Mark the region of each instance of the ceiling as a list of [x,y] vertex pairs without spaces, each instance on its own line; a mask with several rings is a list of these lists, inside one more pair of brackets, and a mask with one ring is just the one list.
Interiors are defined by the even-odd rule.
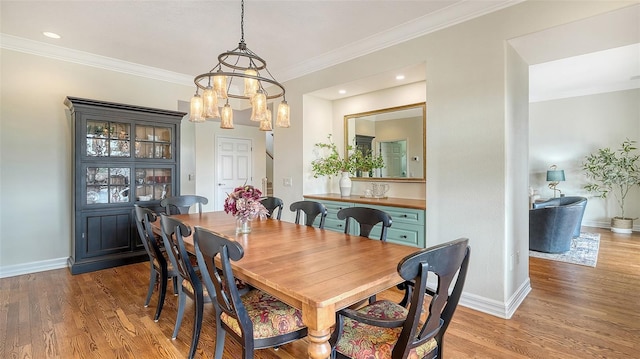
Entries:
[[[11,1],[1,0],[0,5],[0,27],[2,47],[20,51],[37,52],[41,55],[55,57],[95,57],[92,61],[102,63],[116,61],[129,67],[143,67],[170,75],[179,82],[192,83],[193,76],[208,71],[216,64],[218,54],[236,47],[240,39],[240,1]],[[490,0],[478,1],[456,0],[394,1],[289,1],[247,0],[245,4],[244,39],[249,48],[267,61],[269,71],[280,81],[286,81],[467,20],[516,4],[522,0]],[[392,77],[383,74],[379,77],[366,79],[350,84],[346,95],[337,95],[338,88],[327,89],[317,95],[333,99],[397,85]],[[531,65],[541,63],[553,57],[540,54],[539,38],[533,40],[519,39],[514,46]],[[405,83],[424,79],[424,65],[417,65],[397,70],[405,75]],[[553,79],[566,72],[558,61],[555,66],[547,63],[544,72]],[[631,65],[616,68],[631,68],[632,76],[639,75],[637,49],[631,49]],[[42,31],[54,32],[62,36],[59,40],[44,37]],[[544,54],[551,49],[542,46]],[[635,10],[636,24],[639,11]]]

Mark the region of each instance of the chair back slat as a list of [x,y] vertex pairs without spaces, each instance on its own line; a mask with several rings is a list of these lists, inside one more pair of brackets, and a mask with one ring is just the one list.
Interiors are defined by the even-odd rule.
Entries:
[[363,237],[370,237],[370,233],[373,227],[382,222],[382,228],[380,238],[381,241],[386,241],[387,233],[388,228],[392,225],[392,219],[389,214],[381,210],[365,207],[347,207],[349,208],[344,208],[338,211],[337,216],[338,219],[345,220],[345,233],[349,233],[350,227],[350,222],[349,218],[353,218],[359,225],[359,235]]
[[[244,255],[244,251],[242,246],[237,242],[227,239],[201,227],[195,227],[194,240],[194,244],[196,251],[201,253],[203,261],[214,288],[216,295],[217,308],[231,317],[235,318],[240,324],[240,329],[242,334],[238,339],[242,341],[244,337],[249,338],[253,338],[253,325],[244,305],[241,299],[231,265],[231,261],[239,261]],[[215,258],[218,254],[220,260],[219,269],[216,267]],[[233,328],[227,328],[227,332],[234,336]]]
[[197,205],[197,212],[202,214],[202,204],[206,205],[208,203],[208,199],[206,197],[195,195],[179,195],[181,196],[169,197],[161,200],[160,205],[164,208],[166,215],[179,214],[187,214],[193,205]]
[[[394,351],[393,357],[406,357],[410,350],[436,337],[440,351],[441,349],[442,337],[448,326],[459,301],[462,290],[466,277],[470,253],[467,238],[463,238],[423,250],[410,255],[401,260],[398,265],[398,272],[402,278],[408,281],[413,280],[415,284],[407,317]],[[427,286],[428,278],[433,274],[437,281],[437,287],[435,291],[431,291]],[[425,307],[428,311],[425,322],[420,325]],[[424,304],[425,299],[429,301],[428,306]],[[449,294],[451,284],[454,290]],[[430,298],[424,296],[430,293]]]
[[152,263],[155,259],[162,265],[166,266],[166,260],[160,248],[161,247],[157,240],[157,239],[153,232],[151,224],[157,220],[156,214],[150,209],[142,207],[134,203],[134,207],[136,222],[136,226],[139,236]]
[[200,281],[191,262],[187,251],[184,245],[183,236],[191,236],[191,228],[182,222],[161,213],[161,229],[164,245],[172,264],[177,271],[180,277],[189,281],[194,289],[194,292],[198,290],[202,291]]
[[295,202],[290,205],[290,210],[296,213],[295,223],[300,225],[301,215],[303,212],[305,215],[305,226],[312,226],[317,217],[320,215],[320,219],[318,228],[324,228],[325,220],[327,215],[327,211],[325,206],[320,202],[304,200],[305,201],[301,201]]
[[270,218],[280,220],[281,218],[282,210],[284,205],[282,199],[275,197],[263,197],[260,201],[267,210],[268,210],[269,214],[268,214]]

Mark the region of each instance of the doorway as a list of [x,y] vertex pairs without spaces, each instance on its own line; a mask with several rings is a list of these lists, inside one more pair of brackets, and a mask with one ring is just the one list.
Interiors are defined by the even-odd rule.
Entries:
[[398,140],[396,141],[385,141],[379,142],[379,150],[385,164],[384,168],[382,168],[382,177],[407,177],[407,147],[406,140]]
[[224,137],[217,137],[216,164],[216,177],[218,181],[216,188],[215,206],[214,210],[219,211],[224,209],[224,201],[227,197],[235,188],[251,182],[252,178],[252,165],[253,161],[252,152],[252,141],[249,139],[244,139]]

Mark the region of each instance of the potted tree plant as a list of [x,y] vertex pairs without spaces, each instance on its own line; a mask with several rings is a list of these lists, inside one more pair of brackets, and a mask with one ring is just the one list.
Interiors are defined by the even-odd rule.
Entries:
[[[341,196],[345,197],[350,196],[351,188],[351,180],[349,177],[351,173],[355,170],[355,161],[352,160],[353,156],[347,159],[343,157],[338,153],[337,146],[333,143],[331,134],[328,134],[328,143],[316,143],[315,145],[319,152],[319,157],[311,162],[312,170],[315,178],[323,176],[334,177],[341,173],[340,186]],[[350,151],[353,147],[349,146],[346,151]]]
[[611,223],[611,228],[613,232],[622,233],[631,233],[634,218],[626,217],[625,210],[625,200],[630,190],[636,186],[640,186],[640,154],[636,153],[637,148],[635,147],[636,141],[625,139],[617,151],[613,151],[608,148],[599,149],[596,153],[588,155],[582,165],[584,171],[587,178],[595,182],[583,186],[587,191],[595,193],[597,197],[606,198],[609,193],[613,193],[619,207],[619,211],[620,215],[612,218]]
[[368,156],[369,164],[370,162],[371,171],[375,170],[376,169],[380,169],[384,167],[385,165],[384,159],[383,159],[382,155],[378,154],[379,155],[375,155],[371,152]]
[[371,150],[365,154],[358,148],[352,155],[349,159],[353,159],[356,172],[356,176],[361,177],[373,177],[373,169],[384,168],[384,158],[380,155],[374,155]]

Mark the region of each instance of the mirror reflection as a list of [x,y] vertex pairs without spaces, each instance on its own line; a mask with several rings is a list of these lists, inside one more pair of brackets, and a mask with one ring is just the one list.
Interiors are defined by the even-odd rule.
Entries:
[[364,164],[356,169],[354,180],[376,180],[425,182],[425,148],[426,106],[425,102],[416,104],[384,109],[345,116],[345,148],[351,146],[354,150],[347,156],[356,156],[356,163]]

